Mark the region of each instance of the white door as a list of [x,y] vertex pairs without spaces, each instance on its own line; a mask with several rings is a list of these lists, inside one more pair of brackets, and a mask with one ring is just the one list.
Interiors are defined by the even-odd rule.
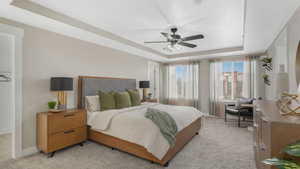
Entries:
[[13,107],[12,96],[13,92],[12,83],[10,79],[13,66],[13,54],[14,56],[13,47],[13,37],[4,34],[0,34],[0,135],[3,134],[10,133],[12,132],[13,112]]

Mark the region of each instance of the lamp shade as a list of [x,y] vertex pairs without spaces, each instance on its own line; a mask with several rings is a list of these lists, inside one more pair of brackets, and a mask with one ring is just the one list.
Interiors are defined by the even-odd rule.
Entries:
[[148,81],[140,81],[139,84],[139,88],[149,88],[150,86],[150,82]]
[[50,90],[53,91],[69,91],[73,90],[73,78],[65,77],[52,77],[51,79],[51,83]]

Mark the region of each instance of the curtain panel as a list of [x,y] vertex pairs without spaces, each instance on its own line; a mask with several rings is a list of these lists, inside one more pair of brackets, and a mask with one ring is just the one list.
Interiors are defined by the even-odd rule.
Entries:
[[258,64],[257,57],[246,57],[241,59],[223,60],[215,60],[211,61],[210,66],[210,113],[213,115],[218,115],[222,114],[222,105],[227,102],[234,102],[235,99],[242,98],[253,98],[257,97],[258,93],[257,88],[257,74]]
[[200,62],[191,62],[183,64],[165,64],[160,66],[161,81],[160,88],[160,101],[165,104],[179,105],[184,106],[192,106],[200,110],[201,102],[200,103],[199,83],[200,75],[199,70],[200,66]]

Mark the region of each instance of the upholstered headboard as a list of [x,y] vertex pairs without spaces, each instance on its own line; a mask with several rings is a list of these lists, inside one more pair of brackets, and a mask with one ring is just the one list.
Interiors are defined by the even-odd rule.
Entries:
[[97,94],[99,90],[104,91],[124,91],[127,89],[136,89],[136,80],[134,79],[117,78],[103,77],[82,76],[81,76],[79,76],[78,83],[78,108],[84,108],[85,106],[85,96],[90,96],[97,95]]

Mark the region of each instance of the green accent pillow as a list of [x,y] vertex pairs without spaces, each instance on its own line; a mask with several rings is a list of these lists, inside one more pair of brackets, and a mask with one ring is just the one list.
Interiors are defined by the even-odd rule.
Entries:
[[99,91],[99,97],[101,108],[100,112],[101,111],[109,110],[111,109],[115,109],[116,107],[115,96],[114,98],[115,92],[111,91],[112,92],[105,92]]
[[129,107],[131,106],[131,101],[129,93],[125,91],[126,92],[116,92],[115,94],[116,108],[119,109]]
[[131,100],[132,106],[136,106],[141,105],[141,101],[139,92],[136,88],[135,90],[127,90],[130,96]]

